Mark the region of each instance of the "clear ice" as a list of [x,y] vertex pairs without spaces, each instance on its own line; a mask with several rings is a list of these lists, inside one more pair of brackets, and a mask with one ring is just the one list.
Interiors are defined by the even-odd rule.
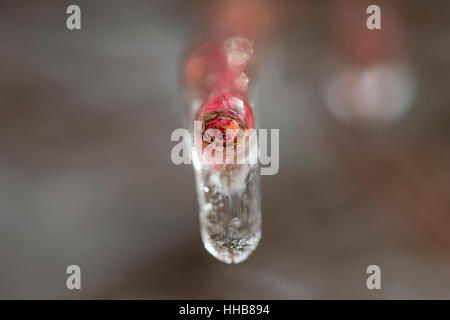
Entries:
[[[259,165],[255,164],[225,164],[218,168],[202,164],[198,154],[194,151],[194,163],[197,191],[199,203],[201,236],[205,247],[213,256],[225,263],[239,263],[247,259],[257,246],[261,238],[261,219]],[[249,148],[255,152],[254,148]]]

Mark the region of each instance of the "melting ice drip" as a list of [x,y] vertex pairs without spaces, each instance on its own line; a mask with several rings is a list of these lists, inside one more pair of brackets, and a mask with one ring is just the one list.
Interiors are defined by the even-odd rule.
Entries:
[[246,260],[257,246],[261,237],[261,218],[259,168],[258,164],[247,160],[250,156],[256,158],[258,149],[256,140],[246,139],[245,135],[237,134],[231,138],[225,134],[225,129],[233,128],[243,130],[254,127],[254,123],[252,111],[246,100],[239,95],[230,93],[218,93],[211,96],[203,105],[196,119],[202,121],[201,137],[204,145],[214,143],[214,139],[208,136],[206,130],[212,128],[224,133],[223,147],[225,151],[245,142],[249,144],[245,147],[244,164],[235,163],[231,164],[211,164],[199,148],[193,148],[193,157],[196,179],[197,192],[199,201],[201,233],[205,248],[218,259],[226,263],[238,263]]
[[244,261],[257,246],[261,236],[261,220],[259,190],[259,178],[257,168],[246,165],[240,165],[240,169],[231,167],[220,170],[196,170],[196,179],[200,210],[201,235],[206,249],[219,260],[228,263],[238,263]]

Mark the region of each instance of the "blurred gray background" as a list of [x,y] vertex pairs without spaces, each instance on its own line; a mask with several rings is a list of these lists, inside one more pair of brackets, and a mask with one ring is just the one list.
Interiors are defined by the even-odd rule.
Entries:
[[[322,90],[332,74],[329,63],[336,59],[329,20],[339,2],[302,1],[297,5],[281,1],[291,14],[289,21],[267,45],[262,57],[253,95],[260,128],[280,128],[280,170],[276,176],[262,176],[263,240],[248,261],[238,265],[224,265],[205,252],[200,238],[193,170],[189,165],[175,166],[170,160],[172,130],[183,126],[183,97],[179,81],[182,53],[199,31],[192,18],[205,1],[132,1],[77,1],[82,10],[82,31],[67,31],[65,10],[72,1],[1,1],[0,6],[0,298],[127,299],[233,299],[450,298],[450,38],[449,1],[391,1],[402,19],[405,58],[416,82],[414,98],[406,113],[394,122],[380,126],[342,123],[328,111]],[[82,291],[66,290],[66,267],[72,263],[82,267]],[[366,268],[373,263],[382,269],[382,291],[366,289]],[[358,12],[364,24],[366,12]]]

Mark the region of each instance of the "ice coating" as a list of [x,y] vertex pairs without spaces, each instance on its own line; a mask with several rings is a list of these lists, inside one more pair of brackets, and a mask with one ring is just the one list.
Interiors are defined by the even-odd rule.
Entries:
[[[192,50],[186,62],[185,81],[191,95],[190,111],[194,141],[192,152],[198,198],[201,235],[205,248],[215,257],[224,263],[239,263],[247,259],[257,246],[261,238],[261,216],[259,166],[257,160],[258,150],[257,140],[251,138],[249,132],[255,128],[253,112],[248,102],[249,72],[253,57],[253,42],[243,37],[237,36],[219,41],[214,40],[200,43]],[[219,163],[214,161],[218,159],[225,160]],[[256,161],[247,161],[254,158]]]
[[[244,160],[244,164],[212,164],[202,152],[204,146],[214,142],[207,133],[210,128],[218,130],[223,134],[224,138],[221,145],[227,152],[230,148],[237,149],[238,144],[245,144],[245,160],[252,154],[258,153],[257,142],[246,138],[245,130],[254,128],[254,122],[252,110],[244,98],[237,94],[229,93],[217,93],[207,98],[199,112],[197,118],[201,123],[202,148],[194,148],[194,164],[200,211],[201,234],[205,247],[213,256],[226,263],[238,263],[244,261],[257,246],[261,236],[260,184],[259,179],[259,168],[257,163],[251,164]],[[239,132],[232,136],[226,134],[230,129]]]

